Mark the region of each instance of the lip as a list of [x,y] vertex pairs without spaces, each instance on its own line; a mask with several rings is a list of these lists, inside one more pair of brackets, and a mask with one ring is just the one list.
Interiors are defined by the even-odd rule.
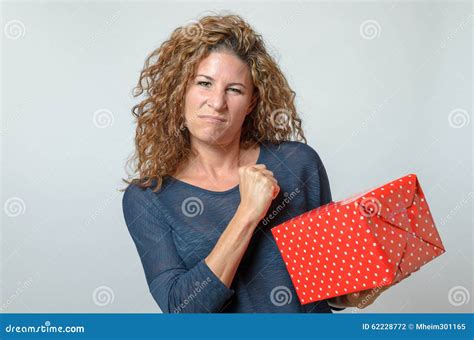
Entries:
[[197,116],[200,118],[210,122],[217,123],[222,123],[226,121],[226,120],[217,116],[205,115],[200,115],[202,116]]

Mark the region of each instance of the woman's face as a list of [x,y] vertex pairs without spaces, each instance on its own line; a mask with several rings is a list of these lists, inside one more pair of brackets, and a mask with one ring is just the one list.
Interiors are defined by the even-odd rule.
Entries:
[[226,144],[240,138],[241,129],[245,118],[252,110],[253,83],[248,65],[236,56],[228,52],[212,52],[209,56],[202,60],[198,66],[196,77],[192,79],[185,96],[185,116],[186,124],[190,133],[191,142],[198,140],[207,144]]

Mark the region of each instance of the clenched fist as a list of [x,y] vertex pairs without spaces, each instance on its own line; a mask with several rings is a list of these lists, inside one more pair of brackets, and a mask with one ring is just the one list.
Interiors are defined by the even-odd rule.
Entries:
[[239,167],[239,179],[240,195],[241,199],[239,208],[246,212],[247,216],[252,222],[257,223],[264,218],[271,204],[272,200],[276,198],[280,190],[277,181],[273,176],[273,172],[268,170],[264,164],[256,164],[258,165],[245,166]]

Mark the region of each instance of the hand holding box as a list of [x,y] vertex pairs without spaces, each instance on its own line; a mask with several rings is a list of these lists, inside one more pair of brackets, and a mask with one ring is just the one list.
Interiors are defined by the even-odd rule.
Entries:
[[309,303],[372,288],[386,286],[396,283],[428,262],[445,252],[425,197],[416,175],[411,174],[343,201],[333,202],[296,217],[273,228],[272,232],[302,304]]

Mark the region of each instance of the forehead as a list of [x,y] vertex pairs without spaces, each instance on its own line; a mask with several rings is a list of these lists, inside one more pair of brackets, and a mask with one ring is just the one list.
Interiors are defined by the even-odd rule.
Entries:
[[251,82],[251,77],[250,70],[247,64],[238,57],[229,52],[212,52],[198,64],[197,74],[203,74],[211,77],[215,79],[236,82]]

